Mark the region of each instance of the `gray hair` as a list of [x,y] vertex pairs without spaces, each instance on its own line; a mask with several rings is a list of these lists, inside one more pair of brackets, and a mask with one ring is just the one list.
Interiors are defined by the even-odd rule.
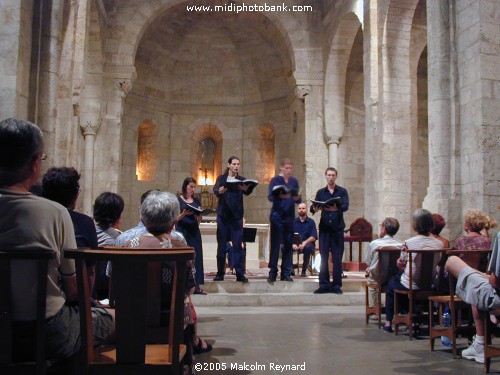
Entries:
[[10,118],[0,122],[0,186],[10,186],[25,180],[32,176],[32,166],[34,162],[41,154],[43,150],[43,136],[41,130],[34,124],[24,120]]
[[431,232],[434,227],[434,219],[431,212],[425,209],[419,208],[414,211],[413,216],[413,229],[419,234],[427,235]]
[[163,233],[169,233],[175,224],[180,212],[180,206],[177,198],[173,193],[158,191],[152,191],[145,199],[141,206],[141,219],[149,233],[155,235],[159,235]]

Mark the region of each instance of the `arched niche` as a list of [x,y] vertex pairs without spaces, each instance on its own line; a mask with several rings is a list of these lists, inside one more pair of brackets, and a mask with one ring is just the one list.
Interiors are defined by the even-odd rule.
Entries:
[[157,163],[157,152],[156,148],[157,136],[157,128],[154,122],[150,120],[145,120],[139,125],[138,130],[137,160],[136,171],[137,179],[141,181],[153,181],[156,179]]
[[275,132],[272,126],[267,124],[260,126],[258,134],[259,138],[256,143],[255,148],[255,154],[257,158],[256,163],[256,170],[255,172],[257,180],[262,183],[269,183],[275,172]]
[[222,156],[222,134],[216,125],[209,124],[203,124],[193,131],[191,145],[191,175],[196,177],[198,185],[213,185],[217,176],[221,174]]

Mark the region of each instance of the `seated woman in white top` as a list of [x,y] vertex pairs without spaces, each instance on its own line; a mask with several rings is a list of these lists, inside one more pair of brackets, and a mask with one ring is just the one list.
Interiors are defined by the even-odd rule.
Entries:
[[[412,262],[412,284],[413,289],[420,289],[420,281],[419,277],[422,264],[422,258],[420,254],[417,254],[408,259],[408,254],[403,249],[401,256],[398,260],[398,267],[405,270],[400,278],[395,277],[388,284],[386,296],[386,321],[384,329],[387,332],[392,332],[392,322],[394,314],[394,289],[409,290],[409,262]],[[409,250],[425,249],[432,250],[436,250],[443,249],[443,243],[437,239],[431,236],[431,231],[434,226],[434,220],[432,214],[428,210],[422,209],[418,209],[414,211],[412,220],[413,228],[418,234],[405,241],[404,247]],[[434,269],[439,261],[439,254],[434,257]]]

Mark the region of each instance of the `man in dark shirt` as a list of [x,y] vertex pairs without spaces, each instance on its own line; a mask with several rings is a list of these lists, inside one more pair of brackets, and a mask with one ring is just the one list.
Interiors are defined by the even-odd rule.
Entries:
[[[73,224],[77,246],[93,249],[97,249],[98,245],[96,231],[94,222],[92,218],[84,214],[74,211],[80,190],[79,180],[80,175],[75,168],[63,167],[51,167],[43,177],[42,184],[42,196],[48,199],[59,203],[68,209]],[[87,261],[87,267],[88,271],[90,292],[92,292],[95,280],[95,261]]]
[[268,282],[272,282],[276,281],[278,270],[278,261],[280,248],[282,252],[281,277],[281,281],[293,281],[290,275],[292,270],[293,225],[295,216],[295,204],[301,203],[300,190],[298,180],[292,176],[293,165],[290,159],[284,159],[281,163],[281,173],[270,180],[268,200],[273,203],[270,215],[270,227],[271,243],[269,265],[269,273]]
[[298,218],[295,219],[294,226],[294,232],[300,235],[301,243],[299,244],[294,244],[292,247],[294,251],[301,251],[303,255],[303,262],[301,276],[304,277],[306,276],[306,272],[309,262],[311,256],[314,252],[314,244],[318,237],[315,222],[307,216],[307,207],[306,203],[300,203],[298,206]]
[[244,181],[245,177],[239,176],[240,160],[237,156],[231,156],[228,160],[227,168],[222,175],[218,176],[213,189],[214,193],[218,198],[217,215],[217,240],[218,244],[217,253],[217,273],[213,281],[223,281],[225,273],[226,245],[229,240],[233,243],[233,260],[236,273],[236,280],[242,282],[249,282],[245,275],[244,264],[244,258],[242,249],[243,225],[244,208],[243,207],[243,195],[249,195],[253,190],[254,186],[239,184],[234,185],[230,183],[231,179],[234,183],[237,180]]
[[[321,217],[319,227],[319,242],[321,261],[319,280],[319,288],[313,293],[317,294],[328,293],[342,294],[342,260],[344,249],[344,233],[345,223],[343,217],[343,212],[347,211],[349,207],[349,200],[347,190],[340,186],[336,185],[337,172],[336,168],[328,167],[325,172],[327,186],[319,190],[316,195],[315,200],[325,202],[332,198],[340,198],[340,203],[321,208],[317,206],[312,206],[313,213],[321,209]],[[328,260],[330,252],[332,254],[333,266],[333,282],[330,282],[330,275],[328,265]]]

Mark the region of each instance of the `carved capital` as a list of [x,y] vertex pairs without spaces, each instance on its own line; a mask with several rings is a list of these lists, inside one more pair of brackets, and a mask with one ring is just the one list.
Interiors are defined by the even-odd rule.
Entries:
[[129,93],[132,87],[132,80],[130,79],[126,79],[124,80],[120,80],[118,83],[118,87],[125,95]]
[[342,140],[342,136],[341,136],[334,134],[330,135],[328,134],[326,129],[324,127],[323,130],[323,136],[324,142],[328,145],[333,144],[340,145],[340,144]]
[[308,70],[298,70],[294,72],[295,79],[298,85],[305,85],[322,86],[324,83],[324,73],[321,71],[315,71],[315,72]]
[[98,119],[92,120],[88,119],[80,122],[80,126],[82,133],[84,136],[91,135],[95,136],[100,126],[100,119]]
[[311,86],[307,85],[299,85],[301,86],[296,86],[295,90],[295,94],[299,99],[303,99],[309,94],[311,90]]
[[123,98],[130,92],[133,82],[136,77],[136,71],[135,66],[131,65],[117,65],[105,64],[103,71],[103,78],[109,78],[115,80],[114,87],[121,92],[120,95]]
[[105,64],[103,68],[103,78],[109,78],[121,80],[134,80],[136,77],[136,71],[135,66],[131,65],[117,65]]

